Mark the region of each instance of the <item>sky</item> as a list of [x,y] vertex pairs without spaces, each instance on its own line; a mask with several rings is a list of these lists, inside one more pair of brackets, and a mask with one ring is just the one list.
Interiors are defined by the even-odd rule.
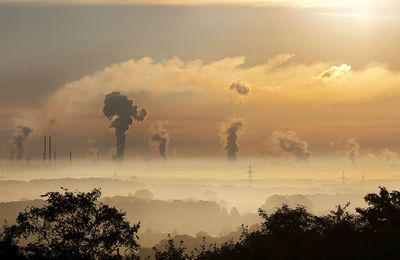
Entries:
[[61,157],[71,150],[83,156],[91,157],[94,151],[107,158],[115,146],[114,130],[102,112],[105,95],[118,90],[141,108],[145,108],[150,113],[143,122],[136,121],[127,133],[126,158],[159,158],[159,147],[151,138],[156,128],[161,124],[168,139],[167,157],[225,157],[229,126],[239,120],[241,124],[237,131],[238,157],[288,157],[301,161],[311,161],[319,157],[378,160],[393,160],[400,151],[400,122],[398,118],[400,90],[400,18],[398,1],[373,0],[337,1],[140,1],[85,0],[42,1],[0,1],[0,156],[7,159],[19,125],[34,129],[27,141],[26,157],[41,159],[43,135],[53,135],[56,148]]

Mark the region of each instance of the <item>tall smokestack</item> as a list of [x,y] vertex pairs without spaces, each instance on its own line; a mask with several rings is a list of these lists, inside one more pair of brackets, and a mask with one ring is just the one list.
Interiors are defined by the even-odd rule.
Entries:
[[46,140],[47,142],[47,138],[48,137],[44,136],[43,143],[43,160],[45,161],[47,157],[47,145]]
[[56,162],[56,152],[54,152],[54,162]]
[[49,161],[53,160],[52,159],[52,138],[53,137],[49,136],[49,152],[48,150],[49,154]]
[[69,153],[70,165],[70,169],[72,166],[72,151],[70,151]]

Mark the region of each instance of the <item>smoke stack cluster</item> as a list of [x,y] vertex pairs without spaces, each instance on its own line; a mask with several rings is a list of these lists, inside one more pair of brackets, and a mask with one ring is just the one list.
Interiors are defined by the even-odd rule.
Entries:
[[124,154],[126,138],[126,132],[128,131],[134,120],[137,121],[143,121],[149,113],[144,109],[138,110],[137,105],[133,105],[133,101],[128,99],[126,95],[121,95],[120,92],[113,92],[106,95],[104,101],[103,113],[107,118],[110,122],[110,128],[115,128],[116,144],[116,153],[112,158],[122,160]]
[[[52,136],[48,136],[48,148],[47,145],[47,136],[44,136],[43,141],[43,160],[46,161],[48,159],[50,162],[52,159]],[[54,160],[56,160],[56,152],[54,152]]]
[[12,160],[15,156],[18,161],[23,159],[24,156],[26,143],[29,136],[33,131],[31,128],[24,126],[18,125],[16,131],[15,135],[13,137],[10,141],[11,154],[10,157]]
[[226,127],[226,124],[222,124],[221,127],[222,133],[221,137],[223,138],[224,148],[227,154],[228,159],[232,160],[236,160],[237,154],[239,150],[239,146],[237,140],[238,140],[238,136],[244,125],[244,120],[239,118],[240,119],[233,119]]
[[170,140],[168,131],[165,126],[169,123],[166,121],[159,121],[158,123],[150,128],[151,134],[150,138],[150,142],[156,145],[160,156],[161,157],[165,159],[167,158],[167,154],[169,141]]

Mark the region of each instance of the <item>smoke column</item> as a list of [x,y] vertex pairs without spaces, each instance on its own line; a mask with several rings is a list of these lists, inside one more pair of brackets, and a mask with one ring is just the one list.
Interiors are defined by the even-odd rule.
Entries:
[[355,167],[356,165],[358,157],[359,159],[360,153],[360,146],[358,142],[357,142],[355,138],[351,138],[347,140],[347,150],[346,155],[348,159],[352,162]]
[[167,158],[167,153],[169,141],[169,133],[167,129],[165,128],[168,122],[166,121],[159,121],[158,123],[150,128],[151,133],[150,140],[152,143],[157,145],[158,151],[160,156],[165,159]]
[[106,95],[104,101],[103,113],[107,118],[110,122],[110,128],[115,128],[116,144],[116,153],[113,157],[113,159],[123,159],[124,152],[125,148],[126,135],[126,131],[128,131],[134,120],[137,121],[143,121],[148,114],[146,110],[142,108],[139,113],[136,105],[133,105],[133,101],[128,99],[126,95],[121,95],[120,92],[113,92]]
[[14,153],[16,153],[16,159],[18,160],[22,160],[24,155],[25,147],[26,142],[29,136],[33,131],[31,128],[23,126],[18,125],[17,127],[17,131],[13,138],[12,137],[11,144],[12,151],[11,158],[15,157],[14,156]]
[[244,125],[244,120],[242,119],[233,119],[229,124],[226,130],[224,130],[226,127],[225,123],[221,125],[221,129],[223,132],[222,136],[224,143],[224,149],[227,153],[227,155],[228,159],[232,160],[236,160],[236,155],[239,150],[239,147],[237,142],[238,136],[240,132]]

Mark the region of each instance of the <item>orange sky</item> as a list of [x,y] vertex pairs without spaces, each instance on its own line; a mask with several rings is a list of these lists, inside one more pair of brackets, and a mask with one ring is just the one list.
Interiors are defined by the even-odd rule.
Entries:
[[[1,153],[5,158],[8,154],[7,141],[18,124],[30,126],[36,131],[30,140],[30,152],[40,158],[41,136],[49,133],[49,119],[58,119],[52,130],[59,151],[74,149],[84,155],[93,146],[105,156],[114,145],[114,136],[101,112],[104,95],[116,90],[126,95],[136,104],[149,110],[150,115],[144,123],[136,123],[128,133],[127,156],[156,157],[157,153],[149,141],[149,128],[161,120],[168,120],[167,126],[170,136],[170,155],[180,157],[203,157],[224,156],[220,132],[221,124],[239,116],[246,122],[239,136],[239,156],[285,156],[285,151],[276,151],[271,139],[274,132],[294,131],[300,143],[306,143],[314,158],[325,156],[345,156],[349,147],[348,140],[354,138],[359,145],[359,157],[373,154],[378,158],[386,147],[393,153],[400,153],[399,138],[400,122],[398,118],[400,91],[400,76],[397,47],[400,43],[398,18],[383,7],[374,13],[366,6],[366,2],[353,1],[360,8],[327,7],[311,9],[305,7],[304,3],[320,6],[316,1],[302,1],[302,7],[217,7],[137,7],[130,5],[129,10],[103,6],[79,7],[78,19],[82,27],[67,26],[63,17],[58,22],[54,13],[63,13],[68,19],[71,6],[20,6],[0,5],[0,12],[10,11],[34,16],[44,12],[42,23],[33,24],[32,35],[24,34],[24,15],[17,24],[14,17],[4,15],[0,33],[8,39],[1,48],[5,55],[0,65],[7,73],[2,74],[2,97],[0,108],[0,140],[3,144]],[[160,22],[157,13],[166,17],[182,8],[181,19],[167,20],[168,34],[160,31],[136,9],[154,16],[156,25]],[[74,36],[63,42],[51,38],[61,30]],[[234,81],[248,89],[248,95],[242,95],[230,87]],[[107,10],[124,18],[116,22],[108,20]],[[142,27],[129,27],[131,19],[142,22]],[[22,52],[24,41],[31,43],[30,51]],[[91,16],[101,20],[100,24],[91,24]],[[336,146],[329,145],[334,140],[341,140]],[[368,6],[375,6],[378,2],[370,0]],[[36,28],[44,29],[34,36]],[[56,23],[53,27],[48,25],[52,21]],[[127,49],[130,42],[133,50]]]

